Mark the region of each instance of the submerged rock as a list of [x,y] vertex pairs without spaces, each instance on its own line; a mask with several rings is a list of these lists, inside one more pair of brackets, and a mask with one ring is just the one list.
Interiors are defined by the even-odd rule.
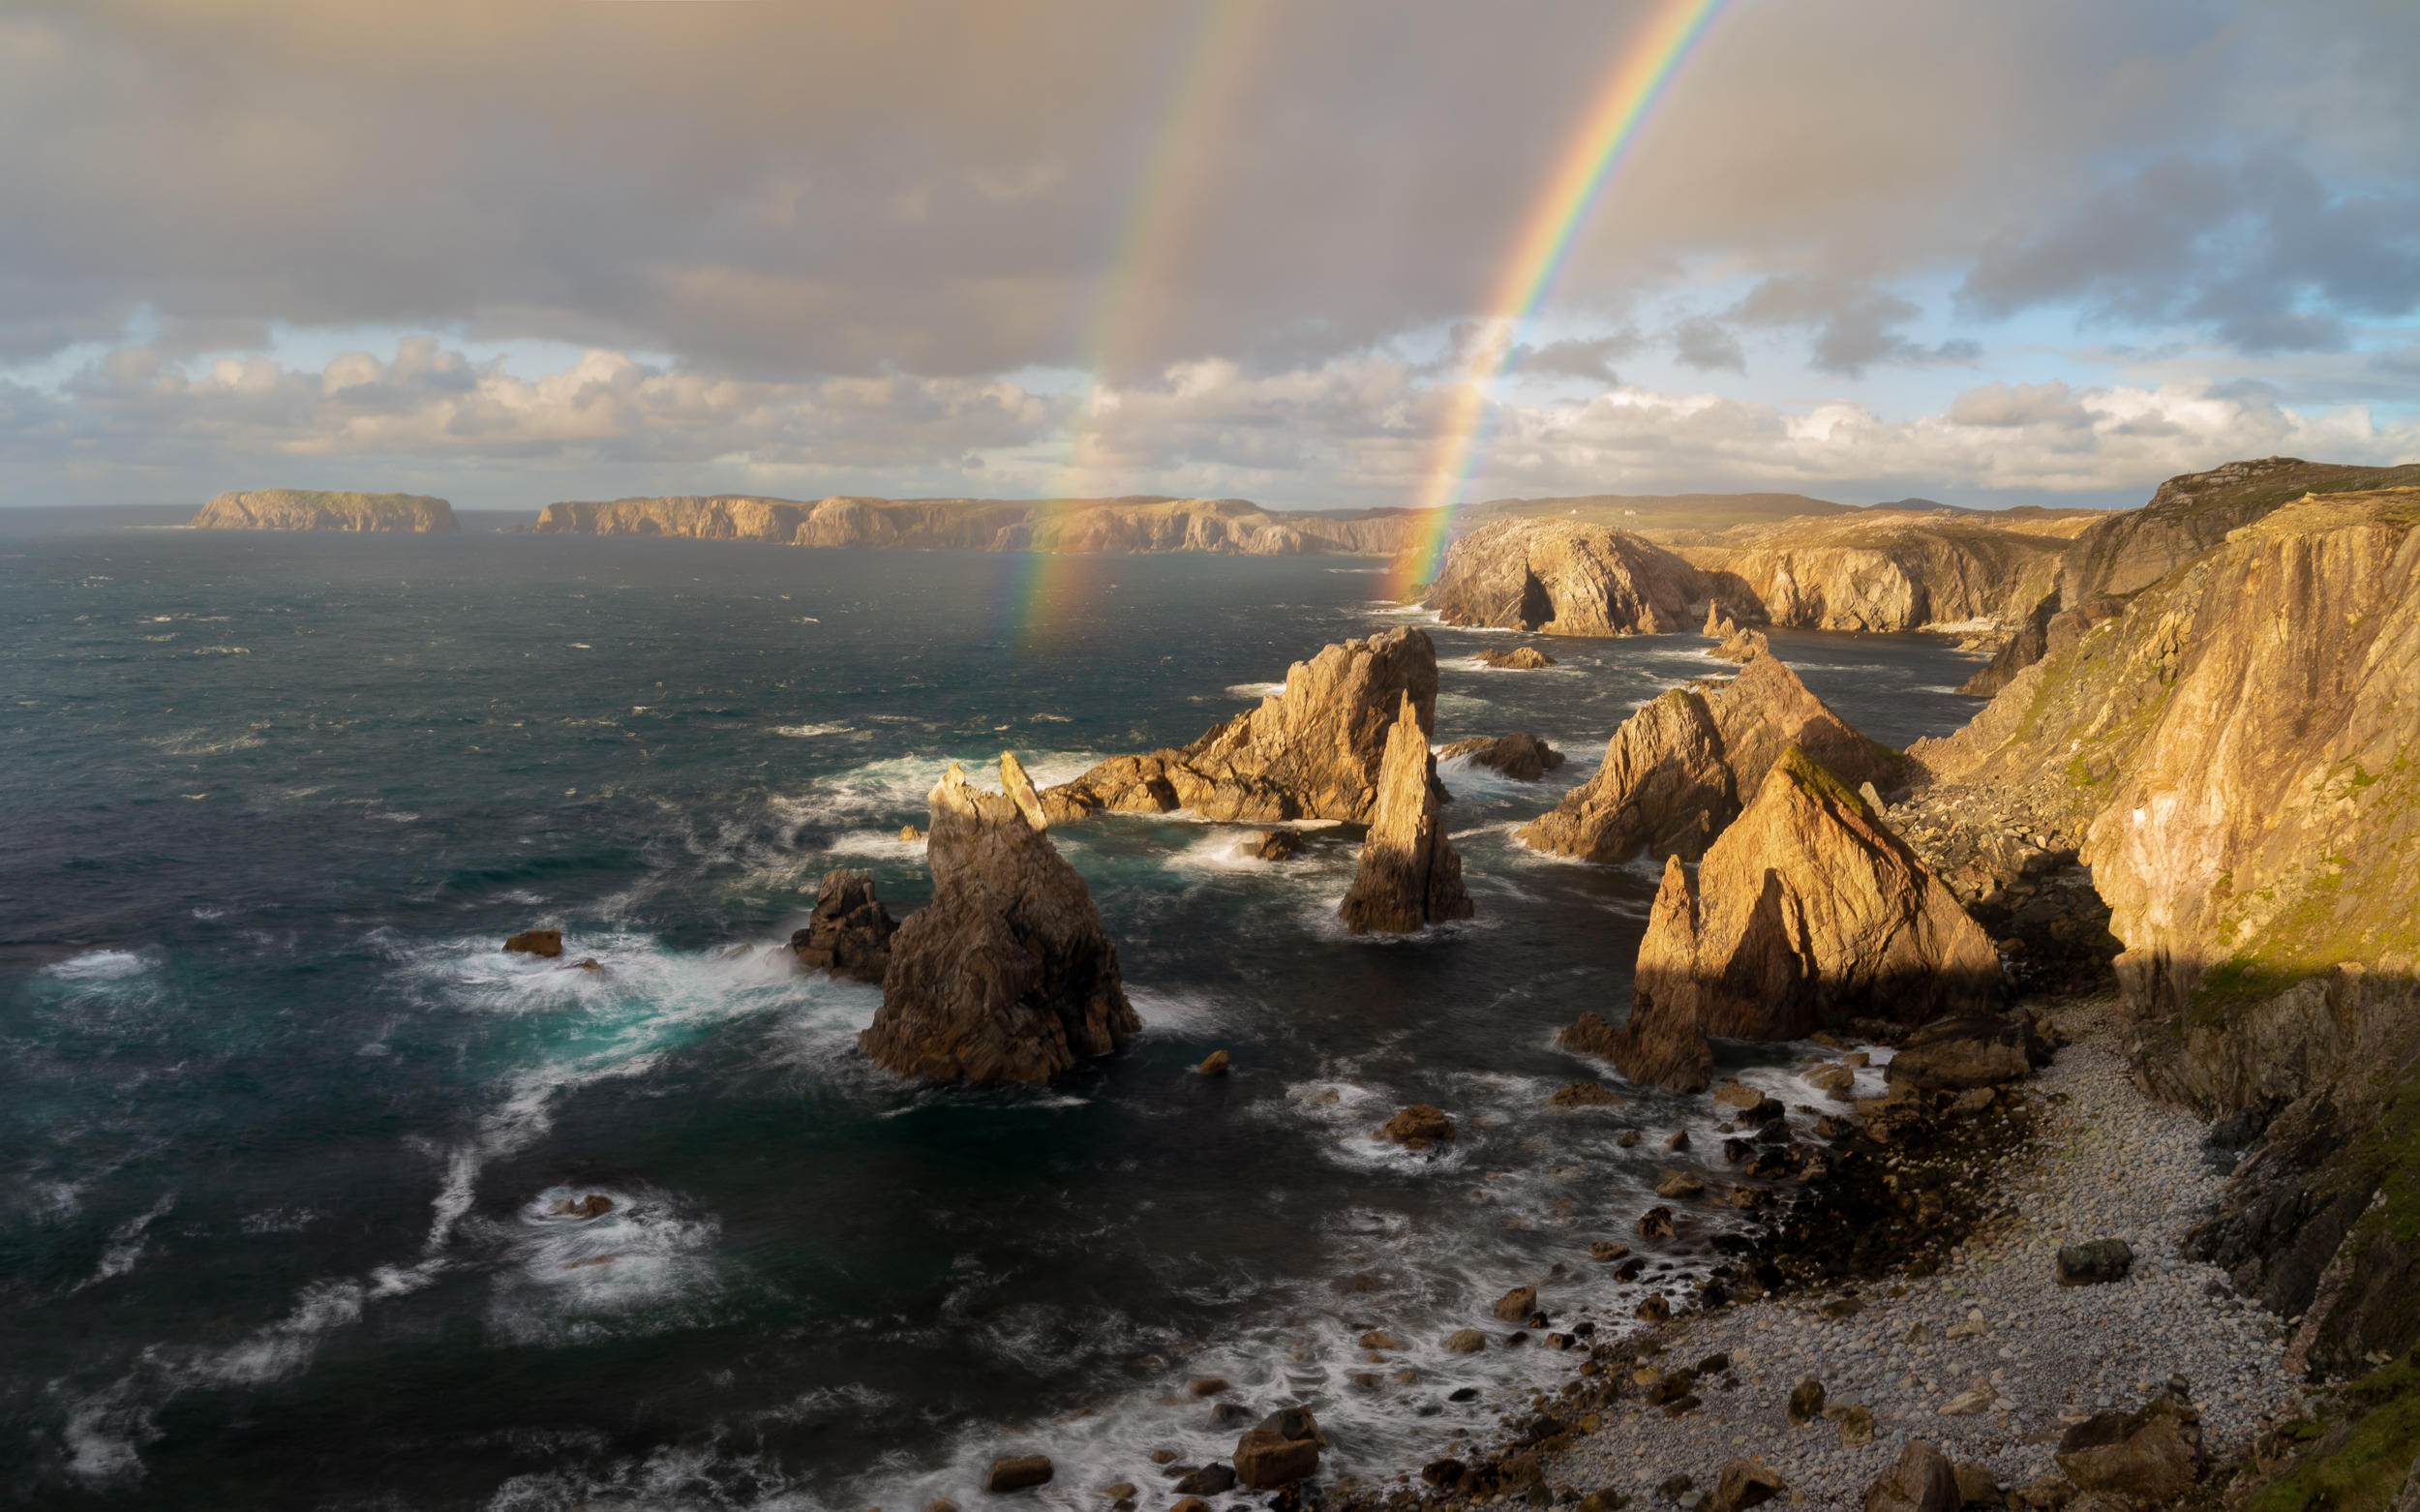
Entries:
[[1480,653],[1476,659],[1488,667],[1508,670],[1540,670],[1557,665],[1556,660],[1534,648],[1525,646],[1509,650],[1492,649]]
[[1425,1149],[1436,1143],[1451,1142],[1456,1136],[1456,1130],[1451,1118],[1440,1109],[1431,1104],[1412,1104],[1401,1110],[1376,1132],[1374,1137],[1390,1141],[1414,1150]]
[[1339,911],[1352,932],[1411,933],[1436,922],[1471,917],[1472,905],[1461,880],[1461,862],[1439,820],[1435,765],[1417,711],[1407,692],[1388,739],[1375,816],[1362,845],[1357,875]]
[[990,1494],[998,1495],[1046,1484],[1054,1477],[1054,1466],[1047,1456],[1036,1454],[1005,1457],[994,1460],[988,1469],[984,1489]]
[[1239,848],[1244,854],[1260,861],[1277,862],[1290,859],[1299,853],[1302,843],[1300,832],[1289,829],[1248,832],[1239,842]]
[[1425,601],[1448,624],[1517,629],[1554,635],[1601,636],[1670,633],[1687,626],[1691,602],[1699,596],[1699,573],[1679,556],[1641,537],[1602,526],[1566,520],[1512,519],[1482,526],[1453,544]]
[[935,896],[892,935],[883,1005],[859,1042],[878,1065],[901,1074],[942,1080],[1039,1082],[1070,1068],[1077,1058],[1108,1053],[1140,1029],[1123,989],[1115,954],[1084,881],[1049,843],[1039,797],[1013,754],[1001,758],[1002,794],[972,787],[954,762],[932,791],[928,848]]
[[818,900],[807,926],[794,932],[789,945],[801,966],[880,983],[890,962],[890,940],[899,927],[878,897],[870,872],[842,868],[828,871],[822,879]]
[[1497,738],[1472,738],[1449,743],[1437,753],[1439,761],[1461,758],[1517,780],[1535,780],[1565,763],[1564,755],[1528,732],[1518,732]]
[[1042,795],[1051,820],[1080,819],[1103,811],[1163,813],[1188,808],[1205,818],[1268,822],[1314,818],[1367,822],[1376,810],[1388,741],[1402,703],[1409,701],[1424,738],[1434,727],[1437,679],[1434,643],[1422,629],[1400,628],[1363,639],[1329,645],[1312,659],[1289,667],[1283,691],[1182,748],[1114,758]]
[[1796,744],[1850,782],[1897,788],[1912,769],[1902,755],[1859,734],[1811,692],[1785,664],[1768,654],[1757,654],[1726,684],[1673,689],[1641,708],[1614,732],[1597,773],[1565,796],[1556,809],[1522,828],[1518,838],[1538,850],[1616,865],[1640,854],[1696,860],[1757,794],[1784,747]]
[[544,958],[556,958],[562,954],[561,931],[553,929],[531,929],[513,934],[500,947],[506,953],[527,953]]
[[1749,810],[1709,848],[1694,879],[1671,858],[1637,958],[1632,1014],[1614,1038],[1613,1058],[1629,1077],[1676,1091],[1702,1091],[1711,1078],[1710,1035],[1752,1040],[1790,1040],[1864,1015],[1916,1025],[1946,1012],[1974,1013],[1990,1009],[2002,989],[1998,957],[1989,939],[1855,792],[1795,746],[1780,757]]

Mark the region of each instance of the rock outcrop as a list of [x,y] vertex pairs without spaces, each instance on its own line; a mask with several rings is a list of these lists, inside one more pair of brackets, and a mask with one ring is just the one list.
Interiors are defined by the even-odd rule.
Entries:
[[789,946],[801,967],[878,983],[884,979],[890,960],[890,943],[898,926],[877,895],[872,876],[867,871],[842,868],[828,871],[822,879],[818,900],[806,926],[794,932]]
[[1375,812],[1361,849],[1356,878],[1338,911],[1352,932],[1410,933],[1434,923],[1471,917],[1472,905],[1462,882],[1460,859],[1441,824],[1434,758],[1417,710],[1407,692],[1387,740]]
[[1671,859],[1638,955],[1631,1016],[1615,1037],[1614,1059],[1627,1076],[1677,1091],[1702,1091],[1711,1077],[1709,1036],[1788,1041],[1862,1016],[1915,1025],[1946,1013],[1974,1013],[1994,1007],[2002,990],[1998,958],[1990,941],[1858,794],[1794,745],[1785,749],[1745,812],[1709,849],[1694,880]]
[[1670,633],[1686,627],[1703,593],[1696,571],[1673,553],[1625,531],[1570,521],[1521,519],[1481,526],[1452,545],[1425,601],[1448,624],[1517,629],[1549,635],[1596,636]]
[[1603,863],[1620,863],[1641,853],[1695,861],[1758,791],[1784,746],[1797,745],[1853,786],[1872,781],[1882,791],[1901,787],[1912,770],[1903,756],[1855,732],[1775,657],[1757,654],[1731,682],[1674,689],[1642,707],[1613,735],[1598,772],[1564,797],[1558,808],[1522,828],[1518,838],[1536,849]]
[[892,934],[882,1007],[859,1042],[875,1063],[899,1074],[938,1080],[1035,1082],[1068,1070],[1078,1058],[1108,1053],[1139,1030],[1139,1022],[1122,988],[1116,955],[1084,881],[1050,845],[1041,800],[1013,756],[1002,754],[1000,794],[972,787],[954,762],[931,793],[927,854],[933,876],[934,898]]
[[624,534],[723,540],[749,540],[797,546],[1093,553],[1185,552],[1261,556],[1324,555],[1393,556],[1409,546],[1424,526],[1419,511],[1393,508],[1328,512],[1274,512],[1243,499],[1175,499],[1158,496],[1078,499],[1013,500],[967,499],[893,499],[840,495],[813,501],[729,495],[624,499],[611,501],[565,501],[546,505],[534,529],[539,533]]
[[188,525],[194,529],[233,529],[405,533],[450,533],[459,530],[451,506],[444,499],[395,493],[371,493],[274,489],[221,493],[205,503]]
[[1480,653],[1476,659],[1487,667],[1502,670],[1541,670],[1557,665],[1556,660],[1533,647],[1523,646],[1509,650],[1491,649]]
[[1114,758],[1043,795],[1052,820],[1079,819],[1102,811],[1162,813],[1187,808],[1207,818],[1267,823],[1310,818],[1368,822],[1375,812],[1390,733],[1402,703],[1408,701],[1424,737],[1434,727],[1437,676],[1434,644],[1424,630],[1402,628],[1327,647],[1312,659],[1289,667],[1283,690],[1183,748]]
[[1517,780],[1535,780],[1565,764],[1565,755],[1525,731],[1495,738],[1475,737],[1447,744],[1437,753],[1438,762],[1461,759]]
[[1769,639],[1762,631],[1752,628],[1739,628],[1735,626],[1727,630],[1720,644],[1706,652],[1712,658],[1743,664],[1758,657],[1771,654]]
[[1701,572],[1706,593],[1739,619],[1790,627],[1897,632],[1943,624],[2012,624],[2054,587],[2069,545],[2063,531],[2080,529],[2101,516],[2092,510],[2057,514],[1870,511],[1742,526],[1699,543],[1674,548]]

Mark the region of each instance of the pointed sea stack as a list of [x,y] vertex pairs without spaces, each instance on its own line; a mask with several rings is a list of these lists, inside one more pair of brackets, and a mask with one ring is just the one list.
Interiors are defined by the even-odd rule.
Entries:
[[1408,695],[1405,696],[1387,741],[1375,815],[1362,847],[1356,879],[1339,911],[1353,932],[1410,933],[1435,922],[1471,917],[1472,905],[1462,882],[1460,858],[1443,832],[1438,810],[1440,792],[1424,729]]
[[1139,1030],[1139,1021],[1123,991],[1116,957],[1084,881],[1049,843],[1041,799],[1013,754],[1002,754],[1000,795],[970,786],[954,762],[931,792],[927,853],[934,880],[934,902],[909,917],[891,939],[883,1005],[859,1042],[877,1065],[904,1075],[939,1080],[1037,1082],[1068,1070],[1078,1058],[1108,1053]]
[[1613,1039],[1612,1057],[1629,1078],[1682,1092],[1702,1090],[1711,1077],[1708,1035],[1765,1041],[1797,1039],[1860,1015],[1916,1025],[1945,1013],[1988,1012],[2000,999],[2002,980],[1993,943],[1854,789],[1796,746],[1786,746],[1747,809],[1709,849],[1694,880],[1671,858],[1638,956],[1631,1016]]
[[878,897],[870,872],[842,868],[828,871],[822,879],[818,901],[807,926],[794,932],[789,945],[802,969],[819,969],[874,983],[883,981],[889,962],[889,942],[899,927]]

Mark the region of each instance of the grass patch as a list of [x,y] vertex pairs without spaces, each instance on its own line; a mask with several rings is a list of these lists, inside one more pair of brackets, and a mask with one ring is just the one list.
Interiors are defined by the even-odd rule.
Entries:
[[2254,1497],[2242,1512],[2384,1512],[2407,1479],[2420,1449],[2420,1369],[2405,1357],[2351,1383],[2339,1395],[2338,1402],[2353,1410],[2344,1428],[2324,1435],[2321,1450]]

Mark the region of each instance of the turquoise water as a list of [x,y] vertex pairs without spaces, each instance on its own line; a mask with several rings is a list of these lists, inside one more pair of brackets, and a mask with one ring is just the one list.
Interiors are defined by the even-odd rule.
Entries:
[[[1250,1406],[1313,1402],[1346,1469],[1397,1466],[1493,1421],[1503,1392],[1557,1377],[1544,1350],[1446,1357],[1432,1345],[1515,1281],[1544,1278],[1558,1311],[1636,1301],[1584,1258],[1588,1239],[1627,1233],[1663,1157],[1614,1139],[1703,1116],[1650,1092],[1615,1110],[1553,1113],[1545,1093],[1595,1069],[1554,1050],[1551,1032],[1585,1009],[1619,1013],[1653,874],[1546,862],[1508,835],[1586,772],[1631,706],[1709,665],[1697,636],[1552,645],[1553,672],[1492,673],[1467,659],[1505,637],[1440,629],[1439,741],[1528,728],[1573,757],[1544,785],[1446,769],[1476,920],[1409,943],[1352,940],[1334,922],[1356,837],[1329,828],[1282,867],[1240,860],[1233,827],[1123,817],[1053,831],[1099,898],[1146,1033],[1047,1090],[931,1092],[875,1074],[853,1049],[879,989],[790,975],[773,956],[830,865],[868,866],[899,914],[927,893],[921,851],[894,838],[945,764],[1014,749],[1048,781],[1108,753],[1189,741],[1326,642],[1424,618],[1372,599],[1380,578],[1352,564],[1147,556],[1074,562],[1039,639],[1010,633],[1033,559],[483,534],[427,538],[198,534],[95,517],[0,522],[0,1486],[36,1504],[150,1507],[862,1507],[968,1497],[994,1453],[1051,1452],[1068,1506],[1168,1446],[1195,1464],[1232,1447],[1180,1382],[1215,1373]],[[1854,721],[1894,743],[1955,727],[1968,662],[1922,637],[1774,636],[1777,650]],[[1367,1132],[1409,1101],[1444,1105],[1465,1133],[1441,1160],[1373,1145]],[[602,974],[501,956],[503,934],[542,924]],[[1703,1264],[1711,1231],[1684,1231],[1642,1285]],[[1373,1325],[1416,1345],[1381,1369],[1351,1345]],[[1791,1049],[1764,1046],[1739,1069],[1787,1090]],[[597,1221],[549,1212],[591,1192],[618,1204]],[[1236,1059],[1222,1082],[1184,1071],[1215,1046]]]

